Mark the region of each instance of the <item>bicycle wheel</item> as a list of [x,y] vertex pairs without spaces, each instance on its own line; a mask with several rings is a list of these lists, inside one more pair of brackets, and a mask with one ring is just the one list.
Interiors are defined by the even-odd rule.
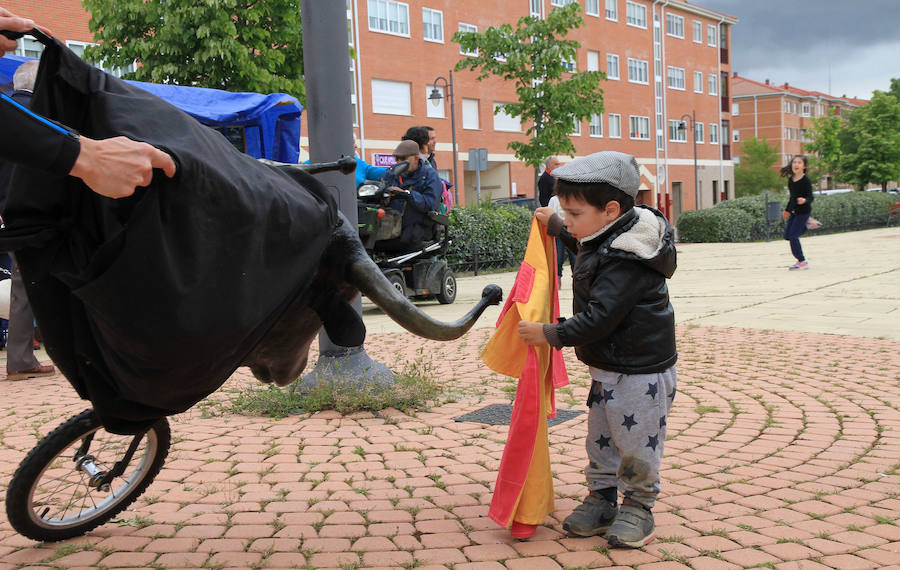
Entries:
[[109,520],[136,500],[153,480],[161,468],[170,446],[170,430],[167,418],[159,419],[145,434],[125,436],[108,433],[101,425],[93,410],[87,410],[66,421],[45,437],[31,450],[14,473],[7,490],[6,507],[8,519],[15,530],[24,536],[39,541],[58,541],[82,535]]

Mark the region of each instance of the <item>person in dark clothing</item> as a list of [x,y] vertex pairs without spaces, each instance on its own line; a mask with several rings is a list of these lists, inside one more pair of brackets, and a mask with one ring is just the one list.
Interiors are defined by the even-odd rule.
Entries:
[[795,264],[789,267],[790,270],[805,270],[810,267],[804,255],[799,237],[807,231],[807,223],[811,214],[811,205],[814,199],[811,182],[806,175],[808,167],[807,157],[800,155],[794,155],[789,165],[784,166],[780,172],[781,176],[788,177],[789,200],[783,213],[783,217],[786,221],[784,232],[784,239],[789,241],[792,254],[797,260]]
[[378,242],[375,247],[382,251],[411,251],[421,248],[425,242],[434,237],[435,224],[428,217],[428,212],[437,211],[440,205],[443,188],[437,172],[426,162],[420,158],[418,144],[411,140],[404,140],[394,149],[394,156],[397,162],[408,161],[411,167],[403,174],[387,181],[389,188],[403,194],[390,202],[390,207],[403,212],[401,237]]
[[[34,318],[15,256],[10,252],[12,262],[8,336],[7,341],[7,379],[14,380],[54,375],[57,369],[51,364],[41,364],[34,355]],[[14,92],[10,98],[27,109],[30,105],[33,87],[38,66],[38,61],[28,61],[19,66],[14,75]],[[14,164],[0,160],[0,215],[5,204],[10,179]]]
[[[33,113],[6,95],[0,93],[0,122],[5,128],[0,140],[0,158],[24,166],[56,174],[73,176],[82,179],[87,186],[100,195],[115,198],[130,196],[138,186],[149,185],[155,167],[161,169],[170,177],[174,176],[176,168],[174,161],[168,154],[147,144],[122,137],[99,140],[79,136],[76,132]],[[0,30],[23,33],[31,31],[35,26],[33,21],[16,16],[4,8],[0,8]],[[16,42],[0,34],[0,56],[16,49]]]
[[552,197],[555,180],[550,173],[559,166],[560,162],[557,157],[553,156],[545,159],[545,170],[540,176],[538,180],[538,200],[540,207],[544,207],[548,206],[550,198]]
[[[576,536],[591,536],[605,532],[610,546],[638,548],[653,540],[655,527],[652,509],[660,491],[659,469],[666,437],[666,420],[676,393],[677,374],[674,312],[665,280],[673,275],[676,265],[674,234],[665,217],[654,208],[634,205],[641,179],[635,157],[618,152],[606,151],[579,158],[553,171],[558,197],[566,213],[565,222],[549,207],[536,210],[535,217],[546,226],[548,235],[559,235],[570,249],[579,251],[573,279],[574,315],[554,325],[521,321],[518,334],[528,345],[574,346],[578,359],[587,364],[593,381],[588,398],[589,415],[586,448],[589,462],[585,471],[590,494],[564,521],[563,528]],[[624,492],[623,502],[617,506],[618,489]]]

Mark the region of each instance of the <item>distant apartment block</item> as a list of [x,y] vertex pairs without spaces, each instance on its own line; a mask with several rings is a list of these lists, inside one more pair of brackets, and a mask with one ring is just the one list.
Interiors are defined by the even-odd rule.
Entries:
[[811,142],[809,131],[813,126],[812,120],[830,113],[845,115],[857,107],[866,104],[866,100],[844,97],[837,97],[820,92],[801,89],[788,84],[776,85],[767,80],[761,82],[735,75],[731,78],[732,92],[732,108],[734,160],[739,164],[743,141],[751,138],[764,139],[778,149],[781,165],[787,164],[792,156],[798,154],[809,154],[802,148],[805,143]]
[[[449,91],[438,77],[448,79],[455,64],[467,55],[450,39],[456,31],[481,31],[507,22],[513,25],[523,16],[546,17],[550,10],[577,1],[581,6],[586,24],[569,35],[582,44],[572,70],[602,70],[608,77],[600,83],[606,104],[587,120],[573,125],[572,137],[577,157],[607,149],[635,154],[642,171],[640,201],[660,208],[673,221],[683,210],[709,207],[723,199],[733,197],[731,50],[731,30],[737,19],[682,0],[434,0],[346,0],[349,38],[357,58],[351,62],[353,125],[363,147],[363,157],[370,162],[389,154],[409,125],[434,126],[438,137],[437,163],[443,177],[453,180]],[[471,72],[452,73],[457,142],[460,203],[474,203],[476,174],[468,169],[468,149],[488,148],[488,169],[480,175],[482,198],[498,199],[534,195],[534,171],[516,159],[506,144],[526,139],[519,118],[494,112],[499,104],[516,100],[513,84],[494,78],[479,82]],[[12,11],[50,25],[55,35],[74,48],[92,41],[80,0],[9,0],[3,5]],[[23,41],[21,53],[37,56],[39,46]],[[437,107],[427,98],[435,87],[444,97]]]

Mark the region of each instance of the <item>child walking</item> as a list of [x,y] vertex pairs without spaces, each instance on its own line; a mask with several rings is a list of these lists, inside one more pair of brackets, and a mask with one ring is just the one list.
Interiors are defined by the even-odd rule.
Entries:
[[788,269],[790,270],[805,270],[809,268],[800,243],[800,238],[807,230],[807,223],[811,214],[811,205],[814,199],[811,182],[806,175],[808,167],[807,157],[800,155],[794,155],[790,164],[783,167],[780,172],[781,176],[788,177],[789,200],[782,217],[787,219],[784,231],[784,239],[789,241],[792,254],[798,261]]
[[[639,548],[654,539],[653,508],[660,489],[659,469],[666,437],[667,417],[676,393],[676,358],[674,315],[665,280],[673,275],[676,265],[673,231],[662,214],[653,208],[633,205],[641,179],[635,157],[610,150],[582,157],[554,170],[557,193],[566,215],[565,222],[549,208],[539,208],[534,216],[547,226],[547,234],[560,237],[569,248],[578,252],[573,279],[574,315],[554,325],[521,321],[518,334],[531,345],[574,346],[578,359],[587,364],[593,380],[588,399],[589,414],[586,446],[588,461],[585,472],[590,493],[563,523],[565,531],[582,537],[605,533],[610,546]],[[618,506],[618,491],[623,492],[623,502]]]

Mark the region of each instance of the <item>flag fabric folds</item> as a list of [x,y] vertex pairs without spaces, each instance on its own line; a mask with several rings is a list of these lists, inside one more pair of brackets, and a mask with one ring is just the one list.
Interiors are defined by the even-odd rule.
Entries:
[[506,446],[504,450],[488,516],[506,529],[514,522],[538,526],[554,508],[552,481],[550,466],[547,418],[556,416],[554,389],[569,384],[562,352],[548,346],[527,346],[518,335],[517,326],[520,321],[551,323],[559,318],[558,281],[556,270],[556,251],[554,238],[547,235],[543,226],[533,219],[525,256],[497,323],[497,329],[481,353],[486,365],[496,372],[519,379]]

